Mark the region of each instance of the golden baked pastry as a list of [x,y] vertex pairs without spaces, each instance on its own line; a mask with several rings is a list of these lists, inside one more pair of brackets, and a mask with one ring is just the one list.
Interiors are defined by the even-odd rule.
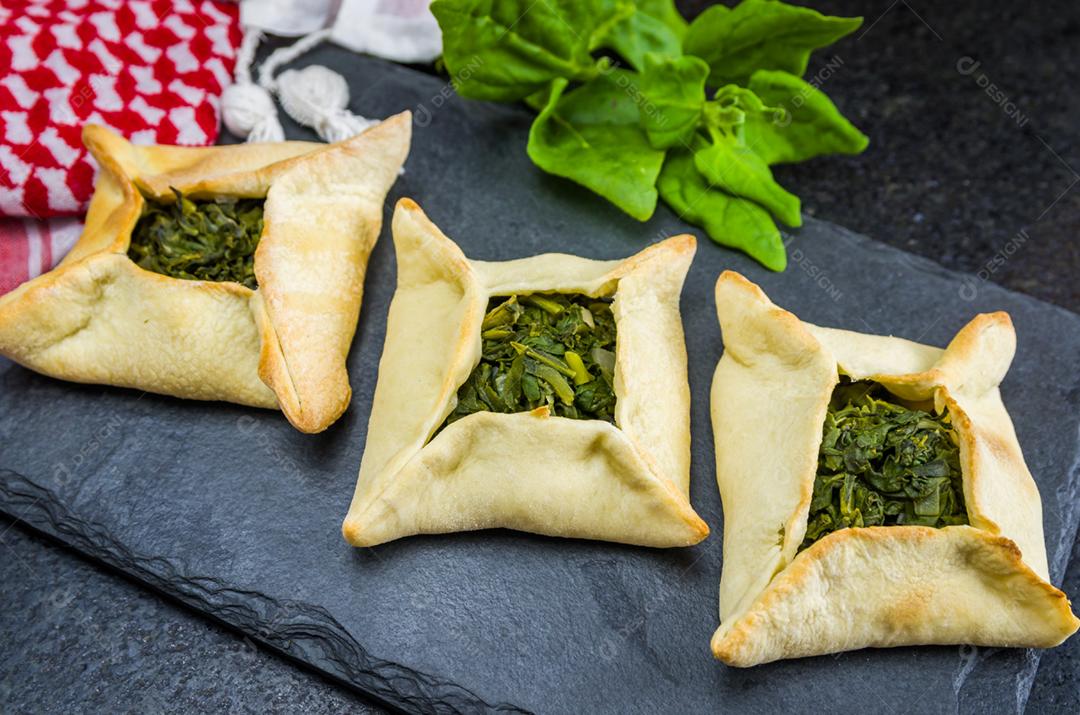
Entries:
[[[365,547],[412,535],[501,527],[557,536],[587,538],[661,547],[693,545],[709,533],[689,503],[690,432],[686,355],[679,306],[681,288],[695,250],[695,239],[688,235],[673,237],[624,260],[598,261],[557,253],[503,262],[472,261],[430,221],[413,201],[402,199],[396,207],[392,226],[398,265],[398,286],[389,311],[386,338],[356,491],[342,529],[348,542]],[[609,310],[617,329],[613,362],[613,421],[581,417],[595,410],[608,414],[601,400],[587,404],[567,393],[571,382],[545,370],[553,365],[565,374],[577,375],[571,366],[593,360],[550,345],[541,350],[513,341],[523,360],[514,379],[514,365],[486,387],[506,389],[505,379],[529,380],[530,370],[552,380],[533,402],[543,403],[528,411],[478,410],[465,415],[459,408],[459,391],[466,397],[489,341],[507,337],[510,323],[530,315],[542,321],[543,310],[596,326]],[[599,373],[604,353],[596,354],[592,372],[573,384],[604,390]],[[516,308],[504,324],[498,312],[521,301],[534,309]],[[581,307],[592,299],[598,316],[588,317]]]
[[[190,399],[219,400],[281,410],[300,431],[319,432],[335,421],[349,404],[351,392],[344,364],[356,327],[368,257],[380,231],[383,202],[409,151],[411,117],[406,111],[349,140],[330,145],[296,142],[195,148],[133,145],[103,127],[86,126],[83,140],[101,167],[82,237],[58,267],[0,298],[0,353],[37,372],[72,381],[123,386]],[[200,210],[192,200],[262,199],[262,231],[253,255],[231,256],[229,260],[253,262],[252,288],[235,281],[179,278],[144,269],[129,257],[133,235],[146,211],[178,201],[176,192],[183,196],[175,211]],[[216,262],[193,249],[191,264]]]
[[750,666],[771,661],[869,647],[927,644],[1046,647],[1060,643],[1080,626],[1065,595],[1049,583],[1039,491],[1026,465],[998,389],[1015,353],[1015,333],[1007,313],[977,315],[944,350],[905,340],[814,326],[775,306],[758,287],[737,273],[724,272],[716,284],[716,299],[725,350],[716,370],[711,397],[718,481],[724,508],[723,570],[720,587],[720,626],[712,638],[713,655],[731,666]]

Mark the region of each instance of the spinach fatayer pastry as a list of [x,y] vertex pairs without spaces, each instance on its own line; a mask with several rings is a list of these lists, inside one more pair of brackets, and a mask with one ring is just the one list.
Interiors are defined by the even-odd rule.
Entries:
[[930,644],[1049,647],[1060,643],[1080,626],[1065,595],[1049,583],[1039,493],[1026,465],[998,389],[1015,352],[1015,334],[1007,313],[977,315],[944,350],[905,340],[814,326],[775,306],[757,286],[734,272],[724,272],[716,284],[716,299],[724,343],[711,394],[718,480],[725,516],[719,628],[711,640],[714,656],[735,667],[866,647]]
[[388,314],[387,333],[356,491],[342,530],[348,542],[365,547],[411,535],[501,527],[557,536],[589,538],[660,547],[684,546],[702,541],[709,529],[689,505],[689,393],[685,347],[679,310],[680,291],[696,247],[692,235],[665,240],[625,260],[598,261],[557,253],[503,262],[472,261],[426,217],[414,202],[403,198],[396,207],[392,226],[398,265],[398,285]]
[[383,202],[409,151],[411,117],[406,111],[353,138],[331,145],[296,142],[196,148],[133,145],[103,127],[86,126],[83,140],[101,167],[82,237],[58,267],[0,298],[0,353],[33,370],[66,380],[128,387],[190,399],[224,400],[252,406],[281,409],[293,425],[305,432],[319,432],[335,421],[348,406],[351,393],[345,363],[359,314],[367,259],[380,231]]

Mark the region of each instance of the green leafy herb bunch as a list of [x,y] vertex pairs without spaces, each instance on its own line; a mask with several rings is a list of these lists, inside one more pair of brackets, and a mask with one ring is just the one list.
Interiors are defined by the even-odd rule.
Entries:
[[444,61],[459,94],[470,98],[506,102],[523,100],[539,112],[531,127],[527,150],[533,162],[547,172],[573,180],[604,197],[637,220],[649,219],[660,197],[684,220],[703,227],[716,243],[744,251],[773,271],[786,268],[786,253],[776,221],[795,228],[801,224],[800,200],[777,183],[769,167],[832,153],[857,154],[866,148],[868,139],[845,119],[821,90],[803,79],[811,51],[831,44],[860,27],[862,19],[833,17],[775,0],[744,0],[737,7],[713,6],[688,25],[669,0],[436,0],[431,7],[443,31]]

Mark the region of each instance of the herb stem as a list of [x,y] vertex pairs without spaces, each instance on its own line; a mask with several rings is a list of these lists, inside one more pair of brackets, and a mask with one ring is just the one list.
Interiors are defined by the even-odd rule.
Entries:
[[523,300],[528,303],[538,307],[553,315],[558,315],[564,310],[564,306],[553,300],[547,298],[541,295],[533,294],[524,297]]
[[592,379],[581,357],[576,353],[572,351],[567,351],[563,354],[567,364],[573,371],[575,384],[580,385],[587,383]]
[[553,357],[528,346],[512,341],[511,345],[522,353],[548,366],[569,377],[577,377],[577,372],[565,363]]

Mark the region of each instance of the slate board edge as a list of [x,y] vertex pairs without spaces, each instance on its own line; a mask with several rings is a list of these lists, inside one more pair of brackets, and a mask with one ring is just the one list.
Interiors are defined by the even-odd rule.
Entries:
[[[214,578],[187,574],[175,559],[142,555],[131,551],[99,525],[84,520],[68,510],[50,490],[0,465],[0,512],[8,518],[119,571],[147,587],[241,633],[268,650],[310,666],[334,680],[397,710],[426,713],[495,712],[529,712],[511,703],[488,703],[467,688],[395,662],[374,657],[323,608],[296,600],[280,601],[261,593],[230,588]],[[974,276],[946,268],[933,260],[903,251],[827,221],[807,217],[806,223],[822,223],[835,231],[834,236],[887,259],[903,261],[910,268],[945,280],[980,281]],[[1049,308],[1080,326],[1080,315],[1061,307],[987,281],[987,288]],[[1034,650],[1022,702],[1017,702],[1019,712],[1024,708],[1041,661],[1041,651]],[[1063,577],[1070,549],[1064,549],[1051,561],[1050,570],[1056,583]],[[1073,492],[1080,492],[1080,455],[1068,469]],[[1074,542],[1080,527],[1079,523],[1066,543]],[[251,602],[258,602],[262,609],[252,609]]]
[[[836,236],[869,252],[903,262],[913,269],[941,279],[964,282],[977,288],[983,284],[998,293],[1019,298],[1037,305],[1042,309],[1050,309],[1061,317],[1074,322],[1080,330],[1080,314],[1046,301],[999,285],[971,274],[947,268],[932,260],[877,241],[869,237],[828,221],[816,218],[804,218],[804,224],[825,223],[835,230]],[[1063,542],[1067,546],[1050,555],[1049,569],[1052,584],[1060,584],[1064,578],[1074,543],[1080,534],[1080,521],[1079,520]],[[1024,712],[1041,664],[1043,649],[1030,649],[1031,662],[1028,666],[1023,698],[1017,700],[1017,712]],[[1071,485],[1068,496],[1063,502],[1075,507],[1080,498],[1080,452],[1068,467],[1066,483]],[[964,686],[962,681],[958,685],[958,691]],[[1073,519],[1062,519],[1066,524]],[[799,230],[791,232],[797,237]],[[779,306],[791,310],[792,306]],[[788,270],[793,269],[789,262]],[[827,326],[842,328],[846,326]]]
[[[869,237],[836,224],[818,218],[804,218],[804,224],[817,222],[827,224],[836,231],[836,236],[882,256],[905,262],[910,268],[942,279],[963,281],[978,288],[982,282],[996,292],[1032,302],[1043,309],[1050,309],[1061,317],[1074,322],[1080,330],[1080,314],[1046,301],[999,285],[971,274],[947,268],[932,260],[877,241]],[[1069,536],[1062,542],[1067,546],[1052,554],[1048,554],[1051,583],[1060,584],[1064,579],[1073,545],[1080,534],[1080,521],[1077,521]],[[1018,699],[1017,712],[1024,712],[1041,664],[1043,649],[1032,649],[1022,701]],[[1068,496],[1063,502],[1075,508],[1080,499],[1080,452],[1068,467],[1066,483],[1071,486]],[[1062,520],[1067,524],[1072,518]],[[958,686],[958,690],[963,687],[962,681]],[[791,310],[790,306],[779,306]]]
[[464,687],[401,664],[372,656],[324,608],[294,600],[276,600],[255,591],[234,589],[211,577],[187,574],[175,559],[141,555],[130,550],[100,525],[80,519],[62,504],[55,493],[17,472],[0,468],[0,512],[16,523],[117,570],[141,584],[239,632],[271,651],[314,668],[337,682],[357,690],[388,707],[407,712],[438,714],[476,712],[526,713],[530,711],[508,703],[490,704]]

